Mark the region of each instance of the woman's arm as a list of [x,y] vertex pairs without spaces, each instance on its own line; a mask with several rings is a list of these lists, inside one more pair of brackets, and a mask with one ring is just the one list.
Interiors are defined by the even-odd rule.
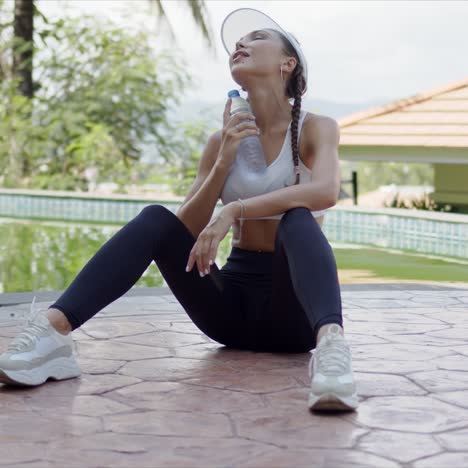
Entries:
[[196,238],[209,222],[212,216],[230,168],[222,161],[218,157],[222,139],[222,135],[221,130],[216,132],[209,138],[204,150],[200,159],[198,173],[193,184],[182,205],[177,211],[176,215],[187,227]]
[[[303,126],[303,134],[306,139],[309,150],[313,157],[306,153],[305,158],[309,162],[313,180],[304,184],[290,186],[243,200],[245,208],[244,219],[254,219],[275,216],[295,207],[305,207],[312,211],[326,209],[335,205],[338,200],[341,181],[338,152],[340,136],[340,129],[335,119],[328,117],[322,117],[318,119],[311,120],[309,124]],[[240,215],[240,203],[234,200],[225,207],[231,210],[237,219]]]

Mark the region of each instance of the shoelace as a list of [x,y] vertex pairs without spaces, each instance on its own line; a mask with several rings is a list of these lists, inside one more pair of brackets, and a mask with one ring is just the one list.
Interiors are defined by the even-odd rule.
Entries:
[[15,336],[9,344],[7,348],[7,352],[19,352],[33,342],[38,333],[47,329],[47,325],[35,321],[38,314],[45,309],[39,308],[36,311],[34,307],[36,296],[34,296],[33,300],[30,307],[30,311],[25,317],[22,322],[22,326],[23,328],[19,334]]
[[309,377],[312,378],[312,372],[314,357],[317,361],[322,373],[325,375],[340,375],[348,369],[349,363],[349,348],[345,341],[333,339],[334,335],[328,335],[323,337],[324,343],[320,343],[320,347],[316,348],[311,357],[309,363]]

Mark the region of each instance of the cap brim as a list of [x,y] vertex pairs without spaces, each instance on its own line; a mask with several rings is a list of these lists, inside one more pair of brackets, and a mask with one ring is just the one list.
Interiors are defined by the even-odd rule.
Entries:
[[227,15],[222,24],[221,29],[221,38],[225,49],[230,56],[233,53],[236,47],[236,42],[246,35],[254,30],[269,28],[277,30],[286,34],[286,32],[273,20],[267,15],[253,8],[240,8]]
[[236,43],[242,38],[253,31],[268,28],[281,32],[285,36],[286,36],[295,48],[302,63],[304,68],[306,81],[307,81],[307,65],[304,54],[294,38],[269,16],[262,12],[253,8],[239,8],[228,14],[221,25],[221,39],[224,47],[229,56],[236,50]]

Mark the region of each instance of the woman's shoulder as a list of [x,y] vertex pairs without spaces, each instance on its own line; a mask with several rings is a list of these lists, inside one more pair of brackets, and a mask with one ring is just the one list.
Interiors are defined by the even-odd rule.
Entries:
[[305,123],[310,121],[312,124],[312,122],[319,123],[327,121],[336,121],[333,117],[323,114],[319,114],[311,112],[306,109],[302,108],[301,112],[304,117],[303,123],[305,124]]
[[323,133],[329,134],[331,132],[339,132],[339,125],[336,119],[330,116],[323,114],[319,114],[310,112],[306,110],[301,110],[301,113],[303,113],[303,121],[302,126],[304,130],[303,134],[304,133],[308,135],[306,139],[310,140],[310,139],[314,140],[317,135],[321,135]]
[[338,125],[335,119],[327,115],[310,112],[305,109],[301,109],[301,113],[303,114],[303,120],[300,141],[300,150],[301,154],[306,153],[312,148],[314,148],[314,143],[319,133],[324,131],[324,129],[329,128],[328,125]]

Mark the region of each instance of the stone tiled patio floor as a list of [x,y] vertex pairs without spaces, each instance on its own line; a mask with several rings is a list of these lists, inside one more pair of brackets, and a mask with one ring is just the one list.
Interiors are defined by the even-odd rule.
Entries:
[[[367,290],[342,290],[345,334],[352,348],[353,365],[360,401],[357,411],[352,413],[318,413],[307,410],[309,381],[307,371],[310,354],[274,354],[229,349],[211,340],[197,329],[172,294],[153,296],[122,296],[73,333],[83,374],[80,378],[57,382],[51,381],[36,388],[20,388],[0,385],[0,465],[36,467],[300,467],[397,467],[432,468],[468,466],[468,289],[384,289],[371,287]],[[0,352],[19,327],[10,314],[18,316],[29,310],[29,303],[0,307]],[[38,302],[43,308],[52,302]]]

